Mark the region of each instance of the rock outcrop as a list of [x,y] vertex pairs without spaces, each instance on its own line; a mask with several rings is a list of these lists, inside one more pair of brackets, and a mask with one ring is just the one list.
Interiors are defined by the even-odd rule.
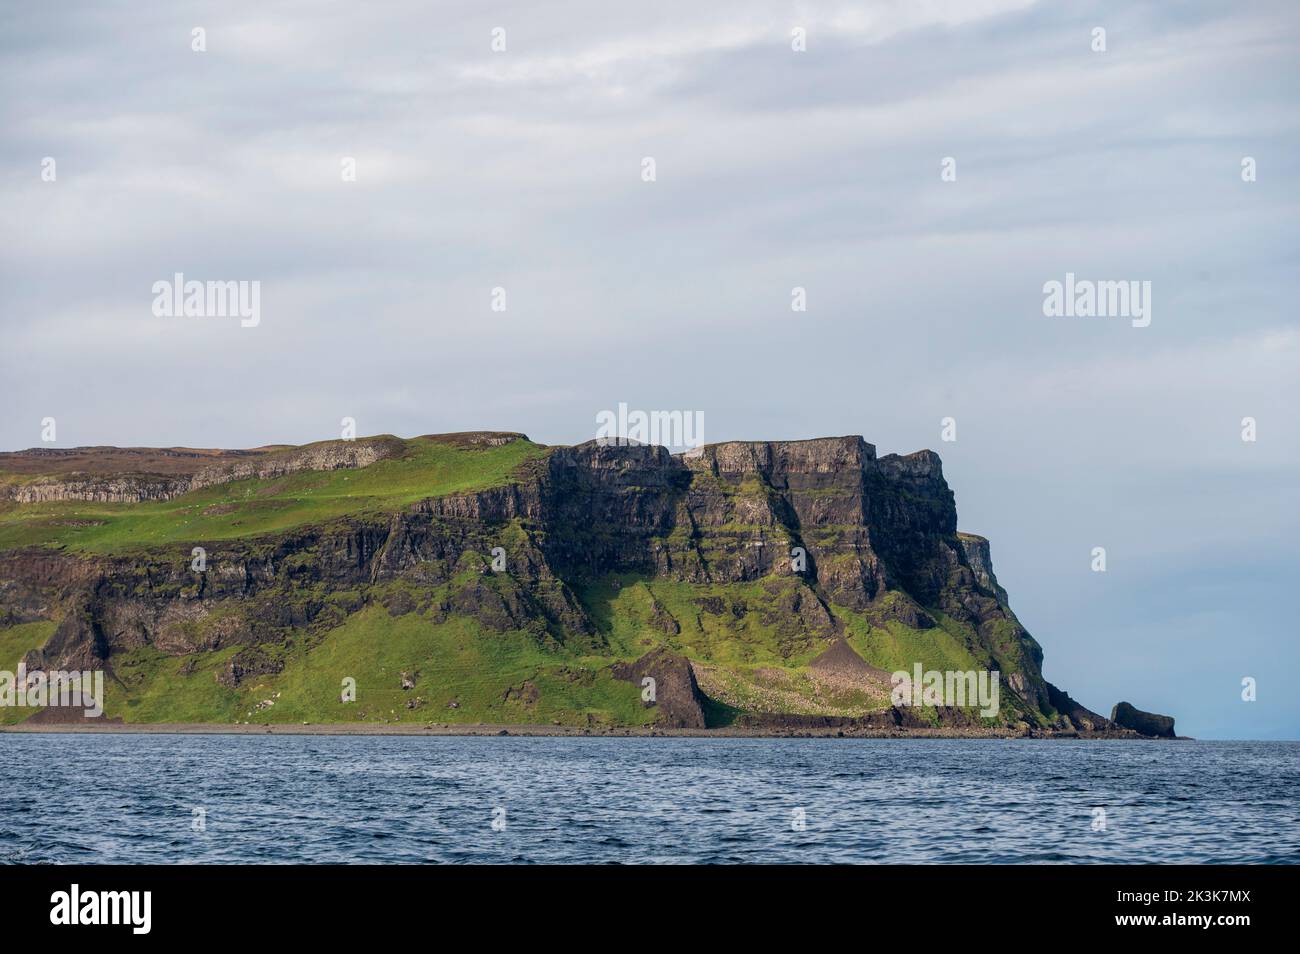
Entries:
[[1119,702],[1112,710],[1111,721],[1121,728],[1131,729],[1143,736],[1165,738],[1176,738],[1174,727],[1175,721],[1173,717],[1143,711],[1136,708],[1127,702]]
[[1047,683],[1050,705],[1075,728],[1091,732],[1113,732],[1116,727],[1113,722],[1079,704],[1066,693],[1050,683]]
[[[175,450],[159,451],[148,457],[143,449],[133,449],[141,466],[164,466],[172,471],[184,470],[190,464],[198,467],[191,473],[153,473],[145,471],[123,475],[77,470],[39,476],[29,482],[12,484],[0,491],[21,504],[74,501],[109,503],[136,503],[172,499],[195,490],[250,478],[267,479],[304,471],[324,471],[361,468],[398,453],[402,442],[389,438],[373,438],[355,441],[329,441],[288,450],[274,449],[263,451],[195,451],[185,455]],[[33,450],[21,453],[35,463],[94,463],[93,448],[80,448],[65,452]],[[7,464],[20,455],[9,454]],[[215,458],[219,463],[206,463]]]
[[705,706],[706,700],[700,690],[689,660],[684,656],[662,648],[645,655],[634,663],[616,663],[612,668],[615,678],[634,683],[642,688],[642,697],[646,706],[657,708],[660,716],[656,724],[669,728],[702,728],[706,726]]
[[1000,586],[993,571],[989,542],[986,538],[973,534],[959,532],[957,536],[965,558],[980,586],[996,596],[1001,604],[1009,610],[1007,591]]

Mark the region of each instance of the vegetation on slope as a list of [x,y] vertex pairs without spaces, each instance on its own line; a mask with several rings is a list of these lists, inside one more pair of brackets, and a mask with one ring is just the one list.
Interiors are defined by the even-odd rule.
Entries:
[[303,471],[272,479],[247,479],[205,488],[165,501],[138,503],[103,503],[72,501],[19,505],[11,500],[0,501],[0,550],[32,545],[50,545],[97,553],[112,553],[146,546],[202,540],[224,540],[292,529],[353,513],[394,510],[428,497],[473,491],[506,483],[522,464],[545,454],[545,448],[522,439],[491,447],[468,447],[431,437],[406,440],[404,454],[358,469]]
[[[1014,624],[989,623],[984,635],[930,607],[918,608],[904,592],[882,592],[864,611],[822,600],[793,573],[771,571],[758,580],[711,585],[629,573],[568,580],[596,632],[579,617],[579,633],[539,615],[531,598],[566,588],[555,577],[532,578],[530,598],[511,575],[487,572],[488,546],[504,545],[513,560],[530,560],[536,540],[516,519],[481,528],[457,564],[382,583],[363,576],[342,585],[315,576],[331,540],[312,541],[275,557],[281,575],[277,585],[223,598],[201,597],[201,613],[156,624],[172,654],[127,640],[110,653],[106,715],[130,722],[201,722],[530,723],[602,727],[652,724],[660,713],[643,705],[637,683],[615,679],[611,667],[661,649],[689,658],[709,699],[706,715],[712,724],[744,712],[858,717],[889,708],[887,673],[913,669],[971,671],[997,665],[1005,675],[1019,671],[1023,652]],[[519,479],[548,449],[524,440],[492,445],[441,438],[401,440],[399,454],[362,468],[296,472],[273,478],[239,480],[151,503],[0,503],[0,550],[26,545],[63,547],[85,554],[131,554],[116,570],[119,585],[182,604],[201,595],[195,584],[154,572],[164,563],[187,560],[191,544],[256,537],[246,559],[263,564],[285,531],[342,522],[345,529],[387,523],[386,515],[431,497],[485,489]],[[771,527],[735,517],[700,534],[684,520],[659,540],[682,551],[692,547],[706,564],[723,565]],[[697,492],[715,485],[739,515],[779,510],[774,489],[751,477],[733,485],[702,472],[694,477]],[[0,627],[0,669],[46,641],[58,621]],[[833,679],[813,662],[841,639],[877,673],[869,679]],[[806,541],[822,549],[823,573],[859,556],[834,550],[850,527],[824,523],[805,527]],[[619,525],[598,532],[577,522],[561,528],[569,545],[589,531],[602,546],[618,543]],[[841,488],[803,492],[829,506],[853,495]],[[346,680],[355,680],[356,702],[340,700]],[[13,722],[29,713],[8,710],[0,721]]]

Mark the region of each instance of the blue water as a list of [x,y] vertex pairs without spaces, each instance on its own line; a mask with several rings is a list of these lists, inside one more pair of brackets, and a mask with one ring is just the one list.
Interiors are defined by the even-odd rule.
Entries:
[[[1300,862],[1300,743],[810,739],[317,737],[0,735],[0,862],[190,862],[217,863],[322,862]],[[1105,809],[1105,831],[1094,831],[1095,808]],[[193,831],[194,809],[203,809],[205,830]]]

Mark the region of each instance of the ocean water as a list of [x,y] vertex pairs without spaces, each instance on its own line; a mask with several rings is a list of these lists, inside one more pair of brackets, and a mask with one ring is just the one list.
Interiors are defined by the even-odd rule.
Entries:
[[551,862],[961,862],[1300,862],[1300,743],[954,740],[56,735],[0,735],[0,863]]

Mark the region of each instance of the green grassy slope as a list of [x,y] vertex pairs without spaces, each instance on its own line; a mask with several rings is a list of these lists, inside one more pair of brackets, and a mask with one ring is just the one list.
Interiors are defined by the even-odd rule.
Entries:
[[118,552],[140,546],[228,539],[290,529],[355,512],[398,509],[426,497],[477,490],[507,482],[518,466],[547,452],[540,446],[521,439],[498,447],[466,447],[425,437],[405,441],[405,454],[356,470],[305,471],[273,479],[247,479],[200,490],[164,502],[113,504],[76,501],[20,505],[10,501],[0,502],[0,550],[29,545],[64,545],[74,549],[100,553]]
[[[114,655],[105,713],[129,722],[206,722],[521,723],[607,726],[650,724],[657,713],[641,705],[638,686],[612,678],[610,662],[635,659],[661,645],[686,654],[703,668],[717,701],[737,708],[853,715],[882,709],[888,703],[878,695],[828,692],[812,678],[807,663],[825,648],[825,642],[811,637],[792,640],[782,627],[762,620],[765,611],[774,612],[779,594],[758,583],[734,587],[666,582],[623,576],[593,581],[581,594],[609,645],[598,651],[540,641],[534,632],[487,632],[473,619],[455,617],[440,623],[427,611],[393,616],[381,605],[368,606],[321,636],[271,648],[284,666],[278,673],[249,677],[237,689],[224,686],[217,678],[239,647],[179,658],[145,647]],[[969,659],[954,640],[893,625],[877,627],[838,607],[851,644],[872,664],[892,671],[919,659],[932,668],[969,668]],[[9,668],[52,633],[53,622],[0,629],[0,662]],[[340,702],[345,677],[356,680],[357,702]],[[9,710],[0,722],[18,721],[31,713]],[[434,606],[451,591],[454,582],[431,594]],[[665,612],[677,620],[680,633],[664,628]],[[401,689],[402,673],[414,675],[415,688]]]
[[[777,618],[782,588],[771,580],[732,586],[689,584],[619,575],[592,581],[579,593],[608,644],[595,651],[584,645],[565,646],[527,631],[491,632],[471,618],[453,617],[442,622],[429,610],[394,616],[382,605],[383,591],[371,592],[376,601],[326,633],[267,648],[283,665],[281,672],[249,677],[236,689],[217,679],[239,647],[175,658],[148,647],[115,654],[107,687],[105,715],[129,722],[369,723],[540,724],[631,726],[651,724],[658,713],[641,705],[638,685],[613,679],[608,666],[615,661],[631,661],[662,645],[696,662],[702,685],[717,704],[710,718],[723,723],[740,710],[855,716],[887,708],[888,699],[879,693],[829,688],[815,677],[808,664],[828,643],[807,634],[791,635],[789,625],[763,621]],[[909,669],[916,660],[933,669],[978,669],[960,637],[944,629],[912,630],[895,622],[875,626],[853,611],[833,606],[850,644],[869,663],[884,670]],[[0,668],[7,668],[53,633],[53,622],[0,628]],[[458,579],[429,594],[434,607],[464,580]],[[345,678],[356,680],[356,703],[340,701]],[[0,725],[22,720],[30,711],[0,710]],[[414,677],[415,688],[401,688],[403,672]],[[666,621],[668,613],[677,622],[678,633]]]
[[[569,652],[543,649],[529,632],[486,633],[471,619],[457,618],[437,623],[417,611],[393,618],[383,607],[373,606],[356,613],[309,648],[301,645],[276,649],[285,668],[278,673],[249,677],[236,690],[222,685],[216,678],[235,650],[176,658],[145,648],[114,657],[114,670],[121,682],[109,685],[105,713],[129,722],[382,723],[521,723],[583,725],[642,725],[653,720],[654,712],[641,706],[638,686],[614,680],[607,670],[608,658],[589,665]],[[341,702],[345,679],[355,680],[356,702]],[[415,688],[402,689],[402,673],[414,677]]]
[[[52,635],[57,627],[56,622],[42,621],[4,627],[0,627],[0,671],[15,672],[19,662],[28,651],[38,648]],[[0,726],[22,721],[32,714],[32,710],[25,708],[7,707],[0,706]]]

